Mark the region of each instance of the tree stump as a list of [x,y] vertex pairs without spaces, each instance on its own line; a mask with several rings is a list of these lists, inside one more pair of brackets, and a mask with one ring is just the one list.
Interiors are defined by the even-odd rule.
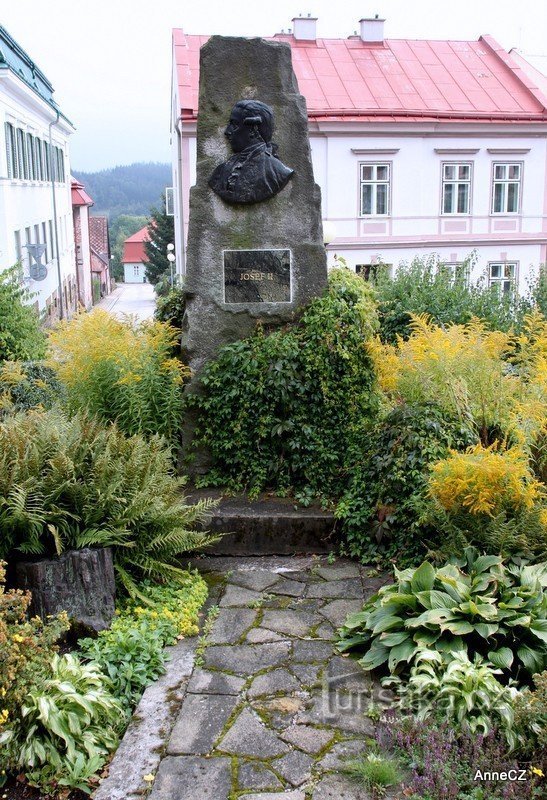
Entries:
[[16,566],[16,580],[18,588],[30,590],[32,595],[31,613],[36,614],[43,618],[64,611],[68,614],[73,629],[78,633],[94,633],[109,627],[115,610],[115,582],[111,548],[84,548],[77,550],[69,550],[57,558],[28,562],[19,562]]

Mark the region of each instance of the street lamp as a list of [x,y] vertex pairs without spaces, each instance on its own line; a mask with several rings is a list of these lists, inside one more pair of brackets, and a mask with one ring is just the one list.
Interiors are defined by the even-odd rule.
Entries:
[[167,259],[170,265],[170,277],[171,287],[173,287],[174,283],[173,266],[176,259],[174,252],[175,247],[173,243],[169,243],[167,246]]

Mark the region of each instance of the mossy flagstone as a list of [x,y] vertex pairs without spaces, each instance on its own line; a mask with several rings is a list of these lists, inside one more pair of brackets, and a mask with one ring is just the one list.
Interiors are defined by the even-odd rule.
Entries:
[[289,751],[289,747],[271,730],[248,708],[244,708],[218,744],[218,751],[244,756],[251,756],[264,759],[282,755]]
[[149,800],[198,800],[223,800],[230,795],[232,781],[230,759],[226,758],[209,759],[189,756],[173,757],[168,756],[162,760]]
[[212,644],[229,644],[236,643],[243,635],[254,623],[258,612],[245,608],[221,608],[208,636],[207,641]]
[[300,611],[289,609],[275,610],[277,609],[266,609],[264,611],[261,623],[261,627],[267,628],[277,632],[293,636],[306,636],[313,624],[317,622],[318,618],[316,614],[308,611]]
[[275,761],[275,768],[278,773],[293,786],[297,787],[301,785],[310,778],[312,766],[314,763],[314,758],[306,753],[297,750],[295,750]]
[[188,694],[184,700],[179,715],[172,732],[167,751],[171,755],[196,754],[207,754],[212,750],[214,743],[221,733],[225,724],[236,707],[239,701],[237,696],[201,694],[203,695]]
[[339,599],[327,604],[319,609],[320,613],[336,628],[341,627],[345,621],[348,615],[360,611],[363,605],[363,601],[358,599],[346,600]]
[[248,696],[252,698],[268,695],[272,695],[283,692],[286,693],[300,691],[302,687],[296,678],[286,669],[276,669],[256,677],[248,690]]
[[239,789],[263,790],[283,788],[284,784],[270,769],[260,762],[245,762],[239,765],[238,780]]
[[281,734],[281,738],[308,753],[318,753],[331,742],[334,736],[334,732],[297,724],[289,727]]
[[228,582],[250,590],[262,592],[267,589],[280,580],[280,574],[264,570],[255,569],[246,571],[241,570],[237,570],[229,577]]
[[198,668],[194,672],[187,688],[187,693],[198,694],[227,695],[239,695],[245,684],[245,679],[222,672],[212,672]]
[[205,652],[204,661],[206,667],[212,667],[242,676],[249,676],[265,668],[281,665],[289,658],[291,645],[287,642],[275,642],[258,645],[216,645],[208,647]]

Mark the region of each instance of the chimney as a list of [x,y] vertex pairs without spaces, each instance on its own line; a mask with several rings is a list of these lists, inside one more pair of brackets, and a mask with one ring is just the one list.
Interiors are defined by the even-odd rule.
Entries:
[[385,19],[380,19],[377,13],[374,18],[365,18],[360,20],[360,37],[363,42],[368,43],[383,43],[384,39],[384,25]]
[[309,41],[316,41],[316,26],[317,18],[313,18],[309,13],[306,17],[301,16],[293,18],[293,27],[294,37],[296,40]]

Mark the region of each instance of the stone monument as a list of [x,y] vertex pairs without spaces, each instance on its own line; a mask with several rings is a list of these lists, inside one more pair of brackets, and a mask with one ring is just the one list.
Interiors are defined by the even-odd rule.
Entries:
[[296,311],[325,290],[327,276],[326,259],[322,236],[320,188],[314,182],[308,134],[307,110],[292,68],[290,46],[284,42],[214,36],[201,48],[199,103],[197,127],[197,181],[190,194],[190,213],[185,286],[187,299],[182,342],[193,376],[187,391],[199,391],[199,374],[205,362],[214,357],[222,345],[248,336],[260,321],[267,329],[282,325],[294,319]]

